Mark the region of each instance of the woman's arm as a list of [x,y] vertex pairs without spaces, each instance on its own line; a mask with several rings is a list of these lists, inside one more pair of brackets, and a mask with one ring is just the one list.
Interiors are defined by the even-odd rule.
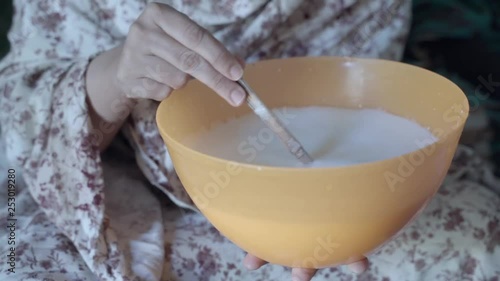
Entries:
[[116,63],[122,50],[122,46],[120,46],[104,52],[91,61],[86,73],[87,103],[89,107],[89,114],[94,130],[94,140],[100,151],[104,151],[109,145],[130,113],[135,103],[132,99],[126,97],[117,86],[116,75]]
[[[87,89],[90,108],[90,115],[94,126],[97,130],[97,144],[101,150],[105,149],[112,139],[128,114],[133,104],[133,99],[152,99],[160,101],[166,98],[173,89],[177,89],[184,86],[191,76],[196,78],[211,88],[229,103],[235,106],[241,105],[245,97],[245,93],[234,81],[240,79],[243,74],[243,64],[206,30],[185,16],[169,6],[157,3],[150,3],[132,25],[124,43],[118,47],[103,53],[94,59],[90,65],[87,74]],[[120,104],[120,110],[116,110],[116,105]]]

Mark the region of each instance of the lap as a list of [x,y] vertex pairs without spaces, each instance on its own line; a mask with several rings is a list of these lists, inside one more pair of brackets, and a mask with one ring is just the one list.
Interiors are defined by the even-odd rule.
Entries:
[[[500,199],[484,182],[485,177],[475,178],[480,172],[477,167],[468,172],[453,166],[447,181],[420,216],[393,239],[370,256],[370,269],[362,275],[356,275],[341,267],[320,270],[314,280],[399,280],[489,280],[500,275],[500,271],[495,267],[500,261]],[[202,215],[173,206],[163,205],[161,216],[150,210],[148,216],[139,215],[140,227],[153,224],[141,220],[160,218],[163,229],[164,251],[163,281],[181,280],[290,280],[290,269],[274,265],[267,265],[257,271],[249,272],[240,265],[245,253],[219,234]],[[0,264],[0,280],[89,280],[97,280],[68,238],[57,229],[37,207],[28,190],[20,187],[16,200],[16,266],[15,275],[7,275],[9,266],[5,261]],[[0,236],[6,242],[8,237],[7,227],[1,227]],[[128,229],[129,235],[122,235],[122,239],[133,239],[131,233],[144,231]],[[122,220],[124,227],[133,228],[136,222]],[[8,243],[1,243],[0,248],[2,253],[7,253],[9,249]],[[5,192],[1,194],[1,201],[6,202]],[[5,211],[0,219],[6,224]],[[133,198],[141,198],[137,194],[133,194]],[[126,217],[133,216],[131,211]],[[139,206],[142,210],[148,206]]]
[[[488,280],[500,275],[500,271],[496,266],[500,261],[500,198],[482,182],[476,179],[471,180],[467,173],[473,176],[480,173],[481,166],[466,168],[459,163],[452,168],[446,182],[421,214],[393,239],[369,256],[370,266],[368,271],[360,275],[349,272],[347,268],[341,267],[320,270],[314,280],[379,280],[383,281],[424,280]],[[254,272],[249,272],[241,266],[244,252],[220,235],[205,218],[196,213],[177,209],[170,209],[165,212],[164,220],[166,243],[166,256],[163,280],[290,280],[290,270],[280,266],[268,265]]]
[[[10,235],[10,230],[6,231],[8,227],[3,227],[0,231],[0,235],[2,243],[0,246],[0,253],[10,253],[11,247],[15,248],[14,252],[15,256],[15,262],[11,263],[4,262],[5,255],[2,254],[2,261],[0,265],[0,280],[17,280],[21,281],[42,280],[78,280],[85,281],[96,280],[94,275],[90,271],[87,266],[70,240],[53,225],[42,211],[38,209],[36,203],[31,197],[27,189],[20,189],[16,196],[15,223],[15,236]],[[7,236],[13,237],[14,243],[9,245],[7,242]],[[6,222],[6,217],[2,216],[1,221]],[[9,262],[13,261],[9,257]]]

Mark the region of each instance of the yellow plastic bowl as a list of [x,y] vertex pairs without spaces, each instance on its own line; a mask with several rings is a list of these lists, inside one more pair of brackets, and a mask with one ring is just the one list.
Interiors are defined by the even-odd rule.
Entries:
[[415,120],[423,126],[430,128],[440,141],[429,146],[429,140],[414,140],[422,145],[422,149],[400,157],[365,164],[333,168],[293,168],[267,167],[231,162],[201,153],[183,144],[186,137],[208,128],[215,123],[251,112],[247,106],[233,108],[200,82],[193,81],[160,104],[157,113],[157,125],[170,153],[176,170],[185,188],[199,209],[220,232],[244,250],[272,263],[295,267],[314,268],[328,267],[355,261],[370,253],[390,239],[418,214],[439,188],[448,170],[467,117],[469,108],[466,96],[454,83],[432,72],[402,63],[380,60],[327,57],[268,60],[247,66],[244,77],[269,107],[330,106],[348,108],[381,108],[396,115]]

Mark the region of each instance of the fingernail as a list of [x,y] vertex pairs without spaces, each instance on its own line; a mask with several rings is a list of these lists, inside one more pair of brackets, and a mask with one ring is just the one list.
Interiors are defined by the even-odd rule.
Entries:
[[292,281],[302,281],[302,279],[297,276],[293,275],[295,276],[292,276]]
[[362,261],[349,265],[350,270],[355,273],[358,274],[363,273],[366,269],[367,266],[366,265],[363,261]]
[[232,91],[230,95],[230,98],[234,105],[237,106],[241,105],[242,101],[243,102],[246,97],[246,95],[244,91],[239,87],[238,88]]
[[233,80],[238,80],[242,77],[243,73],[243,71],[242,67],[238,64],[234,65],[233,65],[230,70],[230,74]]
[[245,263],[244,264],[245,268],[247,268],[249,270],[254,270],[258,268],[255,264],[252,264],[247,262]]

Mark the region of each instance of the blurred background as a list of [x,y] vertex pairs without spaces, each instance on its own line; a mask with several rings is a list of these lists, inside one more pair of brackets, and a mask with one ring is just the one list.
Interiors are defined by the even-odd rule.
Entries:
[[500,0],[413,0],[413,13],[412,26],[406,47],[404,60],[409,63],[421,66],[441,74],[456,83],[467,94],[471,110],[470,116],[461,142],[472,147],[479,153],[495,165],[496,174],[500,176],[500,25]]
[[5,0],[0,3],[0,58],[2,58],[8,51],[9,50],[9,46],[7,38],[7,33],[10,26],[13,9],[12,6],[12,0]]
[[[500,0],[413,0],[413,19],[411,31],[407,43],[404,60],[405,62],[420,66],[441,74],[456,83],[467,94],[471,108],[471,113],[461,142],[471,147],[495,166],[496,174],[500,176]],[[0,4],[0,59],[9,51],[7,36],[13,12],[12,0],[3,0]]]

